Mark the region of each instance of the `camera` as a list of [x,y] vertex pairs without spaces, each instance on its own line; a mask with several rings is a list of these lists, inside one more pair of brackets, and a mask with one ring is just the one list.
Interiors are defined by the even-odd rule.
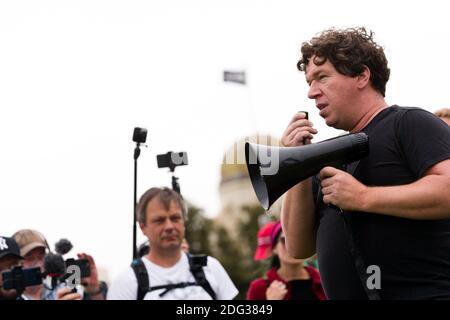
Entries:
[[[65,270],[72,266],[77,266],[79,269],[81,274],[81,278],[88,277],[90,276],[90,265],[88,259],[78,259],[76,260],[72,258],[64,261]],[[67,239],[62,238],[55,245],[55,250],[58,255],[62,256],[68,253],[73,247],[72,243]],[[52,263],[52,261],[63,260],[53,257],[51,257],[49,261]],[[62,266],[59,268],[63,268]],[[140,128],[135,128],[138,129]],[[57,262],[60,263],[62,262]]]
[[9,271],[3,273],[3,288],[6,290],[15,289],[19,295],[22,293],[26,287],[42,284],[42,280],[43,276],[41,272],[39,267],[23,269],[23,266],[17,266]]
[[136,127],[134,128],[133,137],[133,141],[139,143],[145,143],[146,141],[147,133],[147,129],[143,128]]
[[161,154],[157,155],[157,160],[158,168],[163,168],[167,167],[173,172],[177,166],[186,165],[188,164],[187,152],[174,152],[170,151],[165,154]]
[[78,260],[72,259],[67,259],[65,262],[67,270],[70,266],[77,266],[80,270],[81,275],[80,273],[81,278],[88,277],[91,275],[91,271],[89,261],[86,259],[76,259]]

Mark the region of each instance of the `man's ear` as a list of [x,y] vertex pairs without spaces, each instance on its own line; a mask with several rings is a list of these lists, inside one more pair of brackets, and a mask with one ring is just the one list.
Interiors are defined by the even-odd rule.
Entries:
[[358,88],[361,89],[365,88],[366,86],[370,84],[370,80],[371,74],[370,69],[366,66],[364,66],[364,68],[363,72],[359,75],[357,76]]
[[145,228],[145,224],[141,222],[139,222],[140,229],[143,231],[143,228]]

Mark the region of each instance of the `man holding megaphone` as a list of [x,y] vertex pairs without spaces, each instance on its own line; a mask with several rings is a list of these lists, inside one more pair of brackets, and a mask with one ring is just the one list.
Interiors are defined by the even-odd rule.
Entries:
[[[307,258],[317,252],[322,280],[328,299],[450,299],[450,128],[433,114],[421,109],[390,106],[385,102],[385,90],[390,72],[383,49],[373,39],[373,33],[361,28],[339,30],[335,29],[326,30],[302,45],[298,69],[304,72],[309,88],[308,97],[314,100],[320,115],[328,126],[354,133],[364,132],[368,137],[370,152],[368,156],[348,166],[346,170],[329,166],[323,168],[317,176],[305,179],[290,189],[285,195],[282,212],[282,223],[285,234],[288,253],[295,258]],[[310,144],[317,131],[303,113],[296,113],[281,138],[284,147],[296,147]]]

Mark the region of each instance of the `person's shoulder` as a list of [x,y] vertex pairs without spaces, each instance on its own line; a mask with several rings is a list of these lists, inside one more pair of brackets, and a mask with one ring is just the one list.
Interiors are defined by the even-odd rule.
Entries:
[[218,264],[221,265],[220,261],[216,258],[212,256],[206,255],[207,259],[207,264],[209,265],[210,263],[214,264]]
[[222,269],[224,268],[220,261],[216,258],[212,256],[206,255],[206,267],[213,269],[221,268]]
[[235,286],[229,275],[218,259],[211,256],[207,256],[207,263],[204,268],[206,277],[208,278],[213,288],[217,295],[217,299],[222,300],[230,300],[234,298],[239,292]]
[[409,111],[420,110],[425,111],[425,109],[419,107],[413,106],[402,106],[394,104],[387,109],[389,110],[397,112],[405,112]]
[[430,115],[434,117],[433,113],[430,112],[423,108],[412,106],[402,106],[394,105],[389,108],[392,112],[398,116],[410,115],[414,116],[415,115],[422,115],[420,116],[426,115]]
[[252,288],[258,289],[261,288],[267,288],[271,282],[269,279],[262,277],[252,280],[249,287]]
[[258,278],[251,281],[247,291],[246,298],[249,300],[265,300],[265,293],[270,283],[269,279],[263,278]]
[[387,109],[390,110],[387,114],[392,117],[394,126],[397,130],[396,131],[401,135],[407,132],[409,133],[414,130],[423,128],[426,129],[431,126],[436,127],[439,131],[443,127],[439,118],[431,112],[422,108],[416,107],[403,106],[393,105]]
[[206,266],[207,267],[213,270],[218,270],[218,269],[222,270],[226,272],[224,267],[220,261],[216,258],[212,256],[205,256],[207,257],[207,261]]
[[214,273],[216,274],[219,273],[227,273],[224,267],[218,259],[214,257],[207,255],[206,258],[206,265],[204,266],[205,270],[209,270]]
[[305,268],[309,274],[313,282],[321,282],[320,274],[318,270],[313,267],[309,266],[305,266]]
[[449,126],[433,113],[429,111],[422,108],[414,107],[398,107],[396,115],[396,124],[398,129],[414,129],[419,128],[436,130],[436,132],[441,132],[448,133]]

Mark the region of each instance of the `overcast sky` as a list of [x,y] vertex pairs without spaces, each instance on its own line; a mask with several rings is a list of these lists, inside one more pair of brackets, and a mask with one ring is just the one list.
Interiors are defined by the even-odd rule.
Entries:
[[[376,40],[385,47],[391,70],[391,78],[387,87],[387,103],[422,107],[430,111],[450,105],[449,91],[450,23],[444,1],[326,1],[241,0],[87,1],[1,1],[0,6],[0,212],[1,216],[0,235],[10,235],[20,228],[34,228],[43,232],[52,245],[61,237],[70,238],[76,250],[92,253],[100,266],[107,268],[113,278],[131,260],[133,184],[133,128],[137,126],[148,128],[147,148],[143,148],[139,163],[139,195],[151,186],[171,185],[168,171],[156,168],[156,154],[172,151],[188,151],[189,165],[176,170],[184,196],[213,216],[220,210],[218,188],[223,152],[237,139],[257,132],[280,137],[293,114],[299,109],[309,110],[311,119],[319,131],[316,142],[339,134],[326,126],[306,96],[307,88],[303,75],[295,69],[301,43],[323,29],[331,27],[365,26],[375,31]],[[224,83],[222,77],[223,70],[246,70],[248,82],[246,86]]]

